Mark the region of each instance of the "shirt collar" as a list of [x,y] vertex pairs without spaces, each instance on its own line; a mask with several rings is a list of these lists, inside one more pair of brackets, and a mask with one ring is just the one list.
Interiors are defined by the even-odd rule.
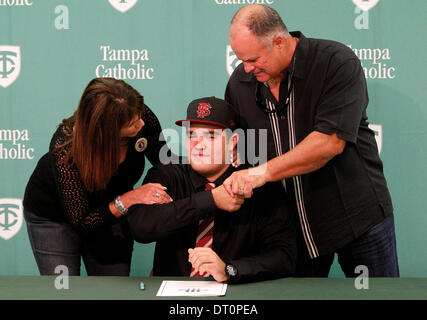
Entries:
[[[188,165],[189,175],[191,181],[193,185],[196,190],[204,190],[205,188],[206,183],[212,182],[205,179],[207,178],[203,176],[198,173],[191,168],[191,165]],[[235,169],[233,166],[229,165],[229,166],[225,172],[217,179],[212,183],[214,183],[216,187],[222,185],[222,184],[231,174]]]
[[292,69],[288,70],[289,72],[293,72],[293,76],[300,78],[305,78],[305,68],[309,43],[308,39],[299,31],[294,31],[296,32],[290,32],[291,35],[299,39],[299,41],[294,53],[295,64],[292,65]]

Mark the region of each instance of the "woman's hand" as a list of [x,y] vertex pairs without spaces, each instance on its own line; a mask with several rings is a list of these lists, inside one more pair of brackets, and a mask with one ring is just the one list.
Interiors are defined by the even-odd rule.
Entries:
[[162,204],[171,202],[173,200],[165,191],[167,188],[158,183],[148,183],[128,192],[121,196],[121,199],[126,208],[128,208],[135,204]]
[[[174,200],[167,194],[166,190],[167,188],[158,183],[147,183],[133,190],[129,191],[124,194],[120,196],[120,198],[124,206],[127,208],[135,204],[162,204],[169,203]],[[112,201],[109,205],[110,210],[114,216],[119,217],[122,215],[115,207]]]

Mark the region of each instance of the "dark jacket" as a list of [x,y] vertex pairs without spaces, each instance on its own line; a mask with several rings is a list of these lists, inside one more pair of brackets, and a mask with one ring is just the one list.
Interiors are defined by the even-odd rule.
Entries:
[[[143,183],[154,182],[160,183],[168,188],[167,192],[173,199],[172,203],[159,205],[134,205],[129,210],[128,219],[132,235],[136,241],[146,243],[157,241],[155,251],[153,271],[153,276],[190,276],[191,265],[188,261],[188,249],[195,247],[199,219],[214,216],[213,249],[224,262],[230,263],[237,267],[241,276],[240,281],[257,280],[290,276],[294,273],[296,258],[296,241],[294,220],[291,214],[286,211],[280,198],[280,192],[277,184],[269,184],[255,191],[252,199],[247,199],[239,210],[231,213],[220,210],[215,207],[211,191],[203,189],[208,181],[196,172],[188,165],[176,164],[178,165],[158,165],[149,170]],[[214,184],[218,187],[234,170],[231,166]]]

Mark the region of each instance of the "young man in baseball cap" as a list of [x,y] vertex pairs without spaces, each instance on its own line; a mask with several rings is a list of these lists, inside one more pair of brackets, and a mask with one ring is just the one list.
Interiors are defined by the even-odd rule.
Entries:
[[129,208],[128,219],[132,235],[137,242],[147,243],[156,242],[153,269],[153,276],[212,276],[216,281],[242,282],[291,276],[294,272],[296,257],[296,241],[294,221],[291,215],[283,214],[285,208],[282,204],[279,186],[271,183],[256,191],[250,200],[239,197],[231,198],[222,185],[223,181],[237,169],[229,163],[235,156],[238,135],[231,132],[237,127],[237,116],[230,105],[223,100],[213,97],[207,97],[192,101],[188,106],[186,119],[177,121],[177,125],[187,127],[186,146],[189,164],[156,165],[148,171],[144,183],[160,183],[167,188],[169,195],[173,198],[173,202],[167,204],[135,205]]

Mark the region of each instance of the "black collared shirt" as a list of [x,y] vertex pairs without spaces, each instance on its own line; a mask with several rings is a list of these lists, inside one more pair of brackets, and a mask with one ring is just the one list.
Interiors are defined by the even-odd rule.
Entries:
[[[216,209],[211,190],[205,190],[206,178],[198,174],[187,164],[178,164],[174,165],[157,165],[149,170],[143,183],[160,183],[167,188],[167,192],[173,199],[172,203],[159,205],[135,205],[129,208],[128,219],[132,235],[137,242],[148,243],[156,241],[153,271],[153,276],[190,276],[191,265],[188,261],[188,249],[195,247],[199,220],[214,216],[214,227],[212,248],[222,260],[236,266],[241,276],[240,281],[257,280],[289,276],[293,274],[296,260],[296,244],[295,225],[292,214],[287,214],[286,209],[280,198],[280,190],[276,184],[272,184],[256,191],[251,199],[247,199],[240,209],[231,213]],[[231,167],[214,183],[218,186],[235,170]]]
[[[246,74],[242,65],[238,66],[229,80],[224,98],[235,107],[240,117],[242,128],[267,129],[267,158],[272,159],[278,155],[277,136],[281,137],[279,146],[284,154],[313,131],[331,134],[335,133],[347,142],[344,151],[315,172],[286,180],[286,192],[283,197],[297,212],[308,254],[313,258],[339,249],[368,230],[387,216],[392,214],[393,209],[373,131],[369,129],[366,112],[368,97],[366,82],[360,62],[351,49],[337,42],[326,40],[306,38],[299,32],[291,32],[292,36],[300,38],[294,56],[295,62],[286,73],[293,83],[294,94],[290,104],[283,111],[278,113],[274,125],[269,115],[256,104],[255,87],[261,85],[252,74]],[[281,83],[279,102],[274,98],[266,87],[261,89],[261,98],[271,102],[276,109],[283,103],[287,94],[288,78]],[[255,136],[256,149],[259,153],[258,137]],[[278,133],[274,139],[274,131]]]

